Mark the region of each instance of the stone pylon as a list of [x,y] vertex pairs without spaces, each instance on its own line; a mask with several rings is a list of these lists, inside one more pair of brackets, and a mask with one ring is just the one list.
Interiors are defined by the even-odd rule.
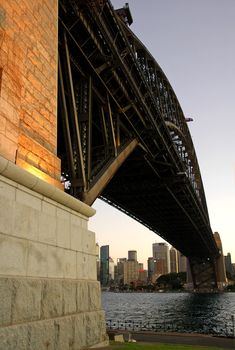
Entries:
[[219,233],[215,231],[214,236],[215,240],[218,248],[220,252],[220,256],[216,261],[215,267],[216,265],[216,271],[218,288],[222,290],[224,289],[224,288],[227,284],[227,280],[225,268],[224,258],[222,244]]
[[57,157],[57,78],[58,6],[57,0],[23,0],[19,2],[13,1],[0,1],[0,346],[0,350],[15,349],[78,349],[107,343],[104,314],[101,305],[100,286],[96,279],[96,267],[95,234],[88,229],[88,220],[96,211],[65,193],[60,182],[60,161]]
[[206,292],[210,292],[216,290],[223,291],[227,284],[227,280],[226,276],[222,244],[219,233],[215,231],[214,236],[218,249],[220,253],[219,257],[213,260],[207,259],[199,259],[195,258],[188,259],[187,272],[187,289],[193,291]]

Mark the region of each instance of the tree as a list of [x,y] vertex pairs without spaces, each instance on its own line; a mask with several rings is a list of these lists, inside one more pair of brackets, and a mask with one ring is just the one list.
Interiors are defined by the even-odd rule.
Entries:
[[156,281],[156,286],[160,288],[172,290],[177,290],[182,289],[184,284],[186,281],[186,273],[184,272],[180,272],[182,273],[170,273],[165,275],[161,275]]

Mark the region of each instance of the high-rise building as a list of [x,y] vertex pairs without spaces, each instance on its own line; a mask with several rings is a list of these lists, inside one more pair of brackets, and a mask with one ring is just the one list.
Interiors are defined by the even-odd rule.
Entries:
[[110,256],[109,258],[109,282],[113,280],[114,280],[114,269],[115,265],[113,260]]
[[124,263],[124,284],[129,284],[138,280],[139,274],[139,265],[137,261],[133,260],[129,260]]
[[118,284],[119,283],[118,278],[118,265],[114,265],[114,282]]
[[228,273],[233,274],[233,267],[231,258],[231,254],[229,253],[228,252],[226,256],[224,256],[224,259],[226,272],[230,272]]
[[100,281],[102,286],[107,286],[109,283],[109,245],[104,245],[106,246],[101,246],[100,251]]
[[161,275],[168,274],[170,271],[170,260],[169,247],[167,243],[162,242],[160,243],[153,243],[153,247],[152,245],[153,251],[153,258],[157,261],[155,262],[156,266],[156,273],[158,278]]
[[124,263],[128,260],[125,258],[119,258],[117,262],[117,266],[116,270],[115,281],[117,284],[124,284]]
[[178,273],[179,269],[178,268],[178,251],[173,247],[171,247],[170,252],[170,272]]
[[148,271],[144,269],[144,267],[143,263],[139,263],[138,266],[138,270],[139,274],[138,277],[138,281],[142,283],[142,284],[146,284],[147,283]]
[[[136,251],[135,254],[130,256],[134,259],[127,260],[128,259],[124,258],[118,259],[117,268],[117,278],[116,282],[118,283],[127,284],[129,285],[130,283],[135,282],[138,280],[139,274],[139,266],[138,261],[133,258],[137,257]],[[131,251],[128,252],[128,257],[130,257],[129,252]]]
[[155,267],[154,262],[155,264],[155,259],[153,257],[149,257],[147,262],[148,270],[148,280],[149,282],[153,282],[152,278],[154,274],[155,271]]
[[138,280],[140,282],[142,282],[142,284],[146,284],[147,282],[147,270],[143,269],[139,269],[139,273]]
[[178,270],[179,268],[178,272],[187,272],[187,259],[182,253],[178,252]]
[[128,260],[131,261],[137,261],[137,251],[135,250],[129,250],[128,253]]
[[126,259],[119,259],[117,265],[118,274],[118,278],[117,282],[125,285],[126,284],[130,285],[129,284],[138,280],[138,262],[133,260],[130,261]]
[[97,280],[100,281],[100,263],[99,252],[100,248],[99,250],[99,245],[100,244],[96,243],[96,249],[95,247],[96,256],[96,260],[97,276]]

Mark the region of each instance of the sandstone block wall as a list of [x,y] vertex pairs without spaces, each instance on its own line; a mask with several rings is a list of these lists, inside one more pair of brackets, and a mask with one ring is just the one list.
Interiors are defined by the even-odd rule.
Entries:
[[[0,174],[0,350],[17,349],[62,349],[79,349],[99,344],[106,344],[106,335],[104,313],[101,308],[100,285],[96,278],[95,233],[88,230],[88,217],[22,185]],[[19,167],[15,166],[14,175]],[[63,196],[68,196],[61,191]]]
[[95,235],[89,230],[87,225],[91,210],[82,203],[62,192],[60,180],[61,171],[60,162],[56,155],[57,141],[57,68],[58,34],[58,0],[0,0],[0,350],[43,349],[79,349],[106,342],[104,315],[100,303],[100,288],[96,278]]
[[58,4],[57,0],[13,0],[9,1],[0,0],[0,154],[20,166],[35,173],[38,168],[37,176],[44,178],[46,173],[46,180],[60,187],[60,160],[56,157],[57,139],[57,80]]

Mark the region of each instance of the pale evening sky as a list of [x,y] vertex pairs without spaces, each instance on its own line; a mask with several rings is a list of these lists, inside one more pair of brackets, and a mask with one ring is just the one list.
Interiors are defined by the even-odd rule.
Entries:
[[[235,262],[235,47],[234,43],[235,25],[234,17],[235,11],[235,0],[128,0],[133,19],[132,30],[140,39],[151,53],[163,70],[171,84],[177,96],[186,117],[192,117],[194,120],[189,127],[196,151],[204,185],[212,230],[220,232],[224,253],[231,252],[233,262]],[[90,221],[89,228],[96,232],[96,238],[99,245],[110,244],[110,256],[115,260],[121,257],[127,257],[127,250],[137,250],[138,261],[146,264],[147,258],[152,256],[152,242],[162,242],[161,238],[143,226],[97,199],[93,206],[97,211],[96,215]],[[113,8],[121,8],[126,1],[112,0]]]

